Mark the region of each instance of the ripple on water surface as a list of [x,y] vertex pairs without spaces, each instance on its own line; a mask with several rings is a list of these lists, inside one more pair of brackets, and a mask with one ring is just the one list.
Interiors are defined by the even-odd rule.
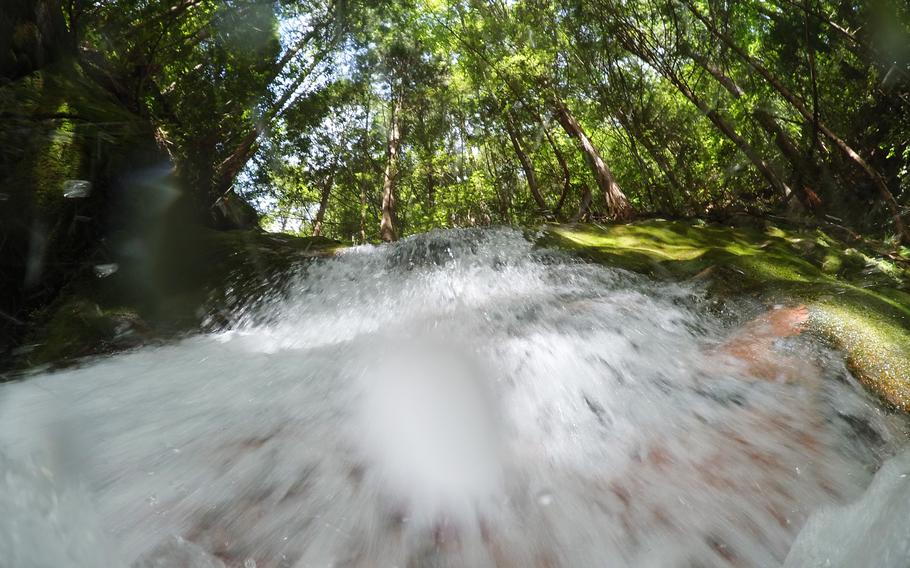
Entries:
[[765,566],[782,564],[806,520],[819,510],[793,556],[802,564],[815,562],[839,545],[825,519],[848,518],[852,510],[835,508],[860,498],[878,466],[903,443],[897,427],[869,401],[833,354],[797,334],[771,334],[773,315],[730,329],[709,312],[698,289],[660,282],[533,248],[517,231],[447,231],[414,237],[392,246],[357,248],[303,269],[286,289],[240,314],[232,329],[96,361],[74,370],[39,376],[0,389],[0,556],[12,566],[502,566]]

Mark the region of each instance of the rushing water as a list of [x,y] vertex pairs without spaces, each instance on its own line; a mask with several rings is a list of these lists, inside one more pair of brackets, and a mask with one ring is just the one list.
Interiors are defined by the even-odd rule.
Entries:
[[239,313],[232,328],[88,363],[77,369],[38,376],[0,389],[0,565],[20,568],[52,566],[97,567],[483,566],[551,568],[575,566],[769,566],[783,563],[844,565],[863,556],[860,531],[875,532],[876,513],[903,490],[898,533],[906,524],[906,458],[893,458],[865,496],[876,469],[904,442],[900,428],[870,402],[836,356],[804,334],[770,340],[747,321],[762,311],[743,304],[737,318],[718,317],[698,288],[664,283],[536,249],[518,232],[504,230],[450,231],[411,238],[393,246],[356,248],[303,268],[282,291]]

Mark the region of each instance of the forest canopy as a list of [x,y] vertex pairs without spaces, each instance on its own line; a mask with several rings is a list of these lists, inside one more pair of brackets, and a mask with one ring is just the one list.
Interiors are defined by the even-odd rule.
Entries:
[[[183,185],[204,212],[236,195],[257,207],[263,228],[361,243],[388,240],[438,227],[501,224],[531,226],[547,221],[622,220],[644,216],[723,218],[738,213],[803,217],[907,243],[910,196],[910,6],[898,0],[399,0],[218,0],[41,0],[36,10],[59,15],[54,57],[73,57],[84,72],[154,127],[159,145],[170,155]],[[24,74],[29,64],[13,41],[5,63]]]

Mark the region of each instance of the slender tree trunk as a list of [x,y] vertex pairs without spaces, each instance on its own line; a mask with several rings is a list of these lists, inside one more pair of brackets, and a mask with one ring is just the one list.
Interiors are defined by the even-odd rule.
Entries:
[[816,122],[813,115],[802,100],[792,92],[776,77],[756,59],[747,53],[728,36],[722,32],[688,0],[682,0],[691,13],[704,24],[708,31],[733,51],[750,67],[763,78],[786,100],[797,110],[810,125],[815,125],[849,160],[853,162],[868,176],[875,186],[890,212],[900,239],[905,244],[910,244],[910,234],[901,216],[899,206],[881,174],[876,170],[849,145],[832,131],[825,123],[820,121]]
[[775,190],[785,197],[789,196],[791,191],[789,187],[760,155],[755,148],[750,145],[716,109],[712,108],[703,100],[699,97],[671,70],[663,67],[663,73],[666,78],[679,89],[681,93],[695,105],[715,126],[721,132],[743,152],[753,165]]
[[592,193],[587,183],[582,183],[582,195],[577,212],[573,216],[569,221],[573,223],[583,219],[588,213],[590,205],[593,199]]
[[802,204],[809,210],[818,210],[823,204],[822,200],[809,184],[815,179],[824,184],[828,177],[817,164],[807,160],[805,156],[801,153],[790,136],[786,133],[776,119],[764,108],[754,108],[753,114],[758,122],[769,135],[773,138],[776,145],[794,168],[798,182],[796,194]]
[[399,161],[399,152],[401,139],[400,124],[400,102],[396,99],[393,103],[390,121],[387,150],[387,162],[383,179],[383,186],[381,210],[380,236],[383,241],[390,242],[398,239],[395,219],[396,209],[396,189]]
[[[367,241],[366,237],[367,217],[367,199],[368,185],[366,180],[366,176],[359,176],[360,199],[359,203],[360,207],[360,244],[365,244]],[[370,156],[369,149],[369,136],[371,125],[371,107],[369,97],[365,97],[365,110],[363,130],[360,142],[360,152],[365,156]]]
[[[661,151],[649,139],[638,122],[626,111],[619,109],[612,113],[633,139],[637,139],[645,148],[669,182],[685,200],[694,212],[700,208],[690,194],[683,186],[675,172],[666,160]],[[590,61],[576,52],[576,56],[585,69],[592,82],[598,86],[604,106],[610,107],[609,102],[611,98],[602,79],[603,75],[595,72]],[[627,82],[623,74],[616,72],[616,66],[610,62],[607,74],[608,81],[612,90],[621,89],[620,98],[630,98]],[[674,202],[673,208],[677,209]]]
[[254,130],[246,134],[230,155],[217,166],[212,188],[212,196],[215,200],[229,190],[237,176],[242,170],[259,148],[258,140],[259,134],[258,130]]
[[492,138],[486,124],[483,124],[483,130],[484,134],[483,138],[484,142],[484,163],[490,179],[496,189],[497,205],[501,223],[511,225],[511,219],[509,214],[510,198],[505,194],[508,190],[506,184],[502,182],[494,164],[492,159],[493,149],[489,142]]
[[619,118],[619,113],[616,113],[616,117],[622,127],[628,142],[630,152],[637,163],[640,170],[645,177],[645,192],[651,204],[651,209],[658,212],[663,211],[677,213],[675,203],[662,192],[659,199],[655,197],[653,178],[653,171],[649,164],[643,159],[639,150],[636,136],[634,136],[628,124]]
[[365,184],[361,183],[360,192],[360,244],[366,244],[366,222],[367,200],[367,193]]
[[[795,192],[801,203],[809,210],[817,210],[822,204],[821,199],[815,191],[807,185],[811,180],[819,177],[819,167],[811,162],[799,151],[798,146],[792,138],[780,125],[770,112],[756,104],[751,110],[753,115],[760,126],[772,139],[777,147],[792,166],[798,181]],[[690,50],[689,55],[696,64],[706,71],[736,99],[742,99],[746,92],[730,77],[725,74],[721,69],[698,54]]]
[[632,53],[636,54],[649,64],[672,84],[711,121],[718,130],[743,152],[757,170],[769,183],[774,189],[784,196],[790,195],[790,189],[771,168],[758,153],[733,127],[716,109],[712,108],[703,100],[695,94],[670,66],[661,64],[659,59],[652,49],[638,44],[632,36],[622,35],[621,40],[624,46]]
[[504,116],[504,124],[514,150],[519,159],[520,163],[528,184],[530,192],[542,215],[546,216],[548,212],[548,208],[540,190],[533,164],[528,156],[523,149],[519,134],[513,121],[507,111]]
[[544,125],[544,132],[548,142],[552,149],[562,172],[563,182],[563,186],[556,205],[553,211],[554,218],[558,219],[565,202],[571,190],[571,173],[564,155],[555,142]]
[[633,215],[633,210],[627,198],[616,181],[611,171],[595,146],[583,129],[562,101],[554,97],[553,101],[558,121],[569,136],[575,139],[582,151],[599,187],[603,193],[606,209],[609,215],[618,220],[627,220]]
[[736,99],[740,99],[745,95],[745,91],[730,77],[725,74],[720,68],[687,46],[686,53],[697,65],[706,71]]
[[890,61],[871,45],[864,42],[852,32],[835,22],[828,16],[821,11],[812,9],[807,1],[800,2],[793,0],[777,0],[776,2],[783,10],[787,10],[787,6],[801,10],[808,16],[812,16],[835,31],[837,36],[843,40],[843,44],[863,63],[877,67],[884,76],[890,72],[897,74],[901,80],[905,80],[909,77],[907,69]]
[[431,210],[435,207],[436,200],[437,178],[435,168],[434,159],[435,153],[432,143],[428,142],[424,144],[425,159],[427,172],[426,175],[426,195],[428,208]]
[[[226,192],[231,186],[234,180],[259,149],[259,138],[264,128],[255,127],[243,136],[231,154],[217,167],[212,189],[212,195],[216,199]],[[314,57],[313,61],[308,68],[302,71],[295,80],[272,106],[267,114],[260,119],[261,123],[267,125],[282,114],[304,81],[308,78],[319,62],[320,57]]]
[[330,173],[327,178],[322,188],[320,202],[315,221],[312,236],[322,236],[324,218],[334,181],[334,173]]
[[638,122],[631,116],[621,112],[616,115],[621,123],[627,125],[630,130],[631,135],[639,141],[645,148],[648,154],[654,161],[657,164],[658,168],[671,185],[685,201],[692,211],[699,211],[699,205],[695,201],[690,193],[679,179],[674,169],[668,162],[661,149],[654,144],[645,133]]
[[436,181],[434,173],[432,163],[429,167],[430,169],[427,174],[427,203],[429,208],[432,209],[435,207]]
[[[620,28],[617,37],[623,47],[630,53],[638,57],[677,88],[682,94],[706,116],[719,131],[736,145],[750,160],[762,176],[776,189],[781,187],[778,177],[767,166],[764,162],[744,139],[713,109],[700,99],[675,72],[672,67],[662,64],[653,46],[653,42],[649,42],[644,33],[632,26]],[[612,2],[608,2],[611,11],[617,9]]]

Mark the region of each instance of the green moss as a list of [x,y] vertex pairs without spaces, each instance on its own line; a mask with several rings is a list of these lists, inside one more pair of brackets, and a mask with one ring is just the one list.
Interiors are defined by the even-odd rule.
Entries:
[[812,318],[813,328],[820,332],[845,353],[849,365],[859,379],[891,406],[910,411],[910,338],[907,315],[898,310],[889,309],[891,304],[878,305],[867,297],[852,295],[834,301],[830,300],[812,304]]
[[833,253],[827,253],[822,262],[821,267],[822,271],[827,274],[836,274],[842,270],[844,265],[841,256]]
[[61,363],[80,357],[119,350],[137,345],[147,337],[147,328],[135,310],[129,307],[117,307],[104,309],[93,301],[76,296],[69,296],[49,309],[49,318],[39,331],[29,339],[28,365],[36,366]]
[[190,328],[198,325],[200,311],[244,305],[267,293],[280,283],[292,268],[311,259],[329,256],[341,247],[340,243],[323,237],[301,237],[250,230],[219,231],[196,227],[185,231],[176,238],[174,233],[169,234],[155,254],[157,260],[151,272],[153,289],[147,288],[133,301],[144,305],[144,311],[157,326]]
[[342,246],[336,241],[321,237],[306,238],[264,233],[258,230],[218,231],[197,227],[167,233],[168,237],[145,260],[148,264],[124,265],[111,276],[100,278],[91,270],[86,269],[66,286],[53,304],[32,317],[36,324],[25,342],[27,349],[18,366],[26,368],[44,364],[65,365],[81,357],[118,351],[157,338],[164,339],[199,328],[205,316],[248,303],[277,288],[293,267],[309,260],[334,254]]
[[818,231],[790,231],[775,227],[764,230],[709,226],[678,222],[649,221],[635,224],[604,226],[548,226],[540,244],[567,249],[587,259],[666,279],[683,280],[698,277],[707,281],[709,294],[722,298],[747,294],[770,303],[805,304],[810,307],[812,330],[826,338],[843,351],[849,365],[859,379],[891,406],[910,411],[910,295],[903,291],[910,281],[906,268],[889,259],[848,247]]
[[778,229],[766,232],[756,230],[701,226],[680,222],[651,221],[643,223],[608,226],[553,226],[548,229],[544,242],[571,249],[580,255],[592,260],[614,264],[628,269],[653,275],[685,279],[711,269],[745,281],[740,285],[764,287],[767,282],[808,283],[824,276],[818,268],[804,258]]
[[[50,350],[42,359],[53,360],[60,354],[80,355],[84,350],[77,344],[88,344],[96,332],[109,336],[96,326],[107,317],[123,319],[116,313],[108,314],[106,309],[116,307],[119,300],[84,292],[84,282],[94,283],[93,264],[111,262],[111,243],[120,237],[112,232],[131,228],[135,234],[137,222],[125,212],[122,196],[132,192],[146,210],[155,196],[135,182],[130,174],[166,160],[157,147],[150,122],[128,111],[97,84],[85,77],[78,63],[68,59],[0,86],[0,109],[5,126],[0,131],[0,171],[2,202],[0,209],[0,237],[7,263],[0,281],[0,310],[30,325],[8,331],[0,326],[1,341],[16,345],[37,339]],[[58,325],[61,331],[84,328],[84,336],[41,328]],[[78,195],[64,195],[67,187],[88,187],[88,191]],[[99,318],[86,305],[98,305],[104,317]],[[108,241],[99,246],[101,236]]]

